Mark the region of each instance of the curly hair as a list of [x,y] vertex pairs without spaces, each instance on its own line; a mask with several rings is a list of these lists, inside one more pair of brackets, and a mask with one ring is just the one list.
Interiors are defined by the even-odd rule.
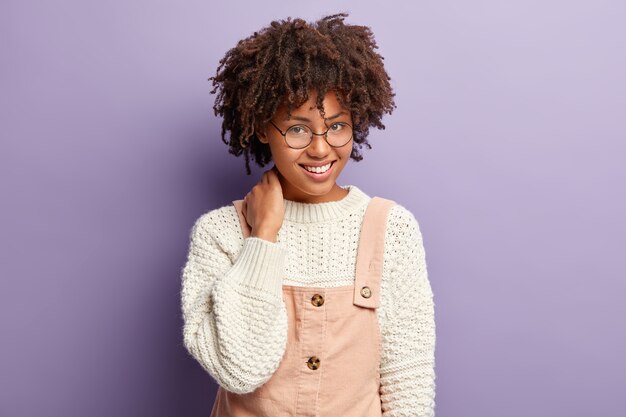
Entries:
[[324,118],[323,99],[330,90],[336,92],[340,105],[350,110],[353,120],[353,147],[350,158],[358,162],[363,158],[355,145],[371,147],[367,140],[370,126],[385,129],[382,119],[384,113],[391,114],[395,107],[394,96],[389,77],[383,65],[384,58],[374,50],[378,48],[371,29],[365,26],[349,25],[343,22],[348,13],[339,13],[324,17],[312,24],[299,18],[274,21],[268,26],[239,41],[235,47],[229,50],[221,60],[214,77],[209,78],[213,85],[212,94],[218,93],[213,107],[215,115],[223,117],[221,137],[223,142],[229,146],[229,153],[238,156],[244,153],[246,164],[246,173],[250,175],[250,155],[261,168],[272,160],[269,146],[258,140],[254,130],[269,122],[280,105],[286,103],[288,115],[308,100],[309,91],[314,90],[317,94],[316,105]]

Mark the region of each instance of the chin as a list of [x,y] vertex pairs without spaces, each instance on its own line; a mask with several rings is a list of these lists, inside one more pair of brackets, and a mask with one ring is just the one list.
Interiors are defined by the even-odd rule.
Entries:
[[333,179],[329,179],[327,182],[323,183],[314,184],[298,182],[297,183],[291,182],[291,186],[296,189],[302,194],[310,196],[322,197],[326,195],[332,191],[335,186],[335,182]]
[[326,194],[332,190],[335,184],[335,181],[330,180],[326,183],[322,184],[301,184],[295,185],[299,190],[310,195],[314,195],[321,196]]
[[[322,182],[316,182],[307,178],[301,173],[302,168],[296,164],[295,170],[290,167],[283,167],[287,169],[282,171],[279,167],[279,171],[285,185],[293,191],[297,190],[297,193],[304,195],[321,197],[326,195],[332,191],[335,188],[338,177],[338,172],[333,173],[329,178]],[[333,168],[344,168],[338,165]],[[285,170],[288,175],[282,174]]]

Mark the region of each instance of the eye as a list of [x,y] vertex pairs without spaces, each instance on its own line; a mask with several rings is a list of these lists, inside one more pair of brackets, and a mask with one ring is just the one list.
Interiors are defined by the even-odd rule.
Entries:
[[297,135],[301,135],[306,133],[306,130],[301,126],[295,125],[297,126],[293,126],[287,130],[291,134]]
[[330,130],[335,131],[339,131],[344,127],[344,123],[337,122],[339,123],[334,123],[330,126]]

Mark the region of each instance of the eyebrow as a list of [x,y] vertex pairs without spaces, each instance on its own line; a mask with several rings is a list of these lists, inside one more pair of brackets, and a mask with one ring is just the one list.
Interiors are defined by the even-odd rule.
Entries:
[[[307,118],[299,116],[293,116],[290,118],[284,119],[287,120],[292,120],[290,119],[308,122],[311,122],[311,120]],[[332,120],[337,118],[344,114],[348,114],[344,111],[341,111],[341,112],[329,117],[324,119],[325,120]]]

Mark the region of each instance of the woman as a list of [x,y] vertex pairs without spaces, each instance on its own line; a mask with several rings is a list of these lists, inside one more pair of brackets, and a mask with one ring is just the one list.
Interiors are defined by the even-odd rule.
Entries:
[[223,117],[222,139],[234,156],[245,155],[247,174],[251,157],[261,166],[274,162],[243,200],[209,211],[198,218],[191,232],[188,258],[183,271],[181,296],[186,349],[220,385],[211,416],[372,416],[393,415],[434,416],[435,387],[434,356],[435,341],[434,300],[427,274],[421,230],[413,214],[401,205],[382,197],[371,197],[354,185],[340,186],[336,181],[349,160],[362,160],[358,149],[367,144],[369,127],[384,128],[381,117],[395,108],[394,94],[370,28],[345,24],[345,13],[328,16],[312,24],[300,19],[277,21],[244,39],[226,53],[213,80],[216,115]]

